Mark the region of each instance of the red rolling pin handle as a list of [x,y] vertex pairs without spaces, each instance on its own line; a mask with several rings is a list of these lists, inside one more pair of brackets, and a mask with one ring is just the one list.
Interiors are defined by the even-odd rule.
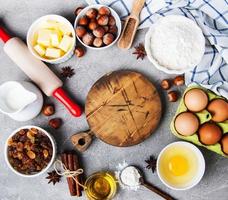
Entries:
[[0,25],[0,37],[3,42],[6,43],[11,37]]
[[57,89],[53,92],[53,96],[58,100],[65,105],[66,108],[70,111],[73,116],[77,117],[81,116],[82,112],[81,108],[75,103],[74,104],[74,100],[73,102],[62,88],[61,87]]

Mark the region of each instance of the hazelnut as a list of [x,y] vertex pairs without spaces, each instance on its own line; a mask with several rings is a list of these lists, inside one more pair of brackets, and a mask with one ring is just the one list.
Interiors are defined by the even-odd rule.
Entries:
[[109,26],[109,33],[111,33],[115,35],[117,34],[118,30],[116,25],[112,26]]
[[168,100],[171,102],[176,102],[178,99],[178,95],[176,91],[172,91],[168,92]]
[[80,7],[76,8],[76,9],[74,13],[76,16],[84,9],[83,7]]
[[114,37],[113,34],[109,33],[105,34],[103,38],[103,42],[105,45],[109,45],[114,41]]
[[185,80],[183,75],[178,75],[180,76],[176,76],[173,81],[174,85],[179,86],[180,86],[184,85],[185,81]]
[[100,16],[97,20],[98,24],[102,26],[108,25],[109,19],[110,18],[106,15],[104,15]]
[[86,33],[83,37],[82,39],[83,43],[90,46],[90,44],[91,46],[94,40],[94,37],[92,33]]
[[80,18],[78,22],[79,25],[86,26],[89,22],[88,18],[85,16],[84,16]]
[[58,129],[62,124],[62,120],[59,118],[54,118],[50,120],[48,124],[50,124],[48,125],[55,129]]
[[103,43],[103,42],[102,38],[95,38],[93,42],[93,45],[96,47],[101,47]]
[[97,16],[98,11],[96,9],[92,8],[90,9],[86,12],[86,16],[89,18],[96,18]]
[[75,55],[78,57],[82,57],[85,53],[84,49],[81,47],[76,47],[75,50]]
[[82,37],[86,34],[87,31],[86,30],[83,26],[77,26],[75,31],[77,36],[81,38]]
[[101,15],[110,15],[111,13],[110,9],[107,7],[103,6],[99,8],[98,13]]
[[89,29],[92,30],[93,30],[98,27],[98,26],[97,22],[90,22],[88,26]]
[[109,26],[113,26],[116,25],[116,21],[114,17],[113,16],[109,16],[108,26],[109,24]]
[[105,32],[104,28],[100,26],[97,27],[97,28],[93,30],[93,33],[95,37],[99,37],[100,38],[104,36]]
[[55,109],[53,105],[49,104],[48,105],[44,105],[43,109],[42,110],[43,115],[48,116],[50,116],[54,114],[55,113]]
[[109,28],[106,24],[106,26],[103,26],[103,27],[106,33],[107,32],[109,31]]
[[166,90],[170,89],[171,85],[170,81],[167,79],[165,79],[161,81],[161,87],[165,90]]

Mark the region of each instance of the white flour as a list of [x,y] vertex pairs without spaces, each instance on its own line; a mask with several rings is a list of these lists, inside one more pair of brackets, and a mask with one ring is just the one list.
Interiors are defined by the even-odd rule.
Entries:
[[120,186],[124,189],[132,190],[136,191],[138,190],[140,186],[140,182],[139,180],[141,176],[136,168],[132,166],[129,166],[125,161],[122,163],[118,164],[117,169],[116,176],[119,181]]
[[185,17],[181,16],[168,16],[163,18],[156,23],[152,29],[150,37],[150,46],[151,54],[155,61],[160,65],[166,68],[170,69],[179,70],[188,68],[196,66],[200,61],[204,53],[205,47],[205,40],[201,30],[193,21]]

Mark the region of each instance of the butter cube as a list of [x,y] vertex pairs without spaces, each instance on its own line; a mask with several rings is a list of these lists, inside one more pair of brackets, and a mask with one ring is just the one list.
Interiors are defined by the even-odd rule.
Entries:
[[73,42],[73,38],[67,35],[64,35],[60,43],[59,48],[63,50],[65,52],[67,52],[70,48]]
[[51,34],[51,45],[55,47],[58,47],[60,44],[60,40],[61,42],[62,37],[61,33],[58,31],[53,31]]
[[46,47],[49,47],[51,44],[51,39],[50,41],[52,31],[47,29],[43,29],[39,30],[38,34],[37,43],[42,45]]
[[59,23],[58,27],[59,29],[63,34],[64,35],[72,36],[70,35],[72,35],[72,31],[69,26],[68,26],[65,24]]
[[35,51],[41,56],[44,56],[46,51],[44,47],[38,44],[34,46]]
[[55,58],[53,59],[60,58],[62,55],[62,53],[60,49],[52,48],[47,48],[46,51],[45,56],[51,58]]
[[59,23],[59,22],[52,20],[49,20],[42,22],[41,27],[44,29],[58,29]]

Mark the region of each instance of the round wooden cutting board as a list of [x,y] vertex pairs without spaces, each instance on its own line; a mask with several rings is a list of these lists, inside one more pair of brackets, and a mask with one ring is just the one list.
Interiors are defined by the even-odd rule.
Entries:
[[158,125],[161,115],[161,101],[156,89],[152,83],[145,78],[142,74],[130,71],[120,70],[122,71],[116,71],[106,75],[99,79],[92,87],[87,97],[85,108],[86,117],[91,130],[97,137],[106,143],[116,146],[122,147],[131,146],[139,143],[149,137]]

